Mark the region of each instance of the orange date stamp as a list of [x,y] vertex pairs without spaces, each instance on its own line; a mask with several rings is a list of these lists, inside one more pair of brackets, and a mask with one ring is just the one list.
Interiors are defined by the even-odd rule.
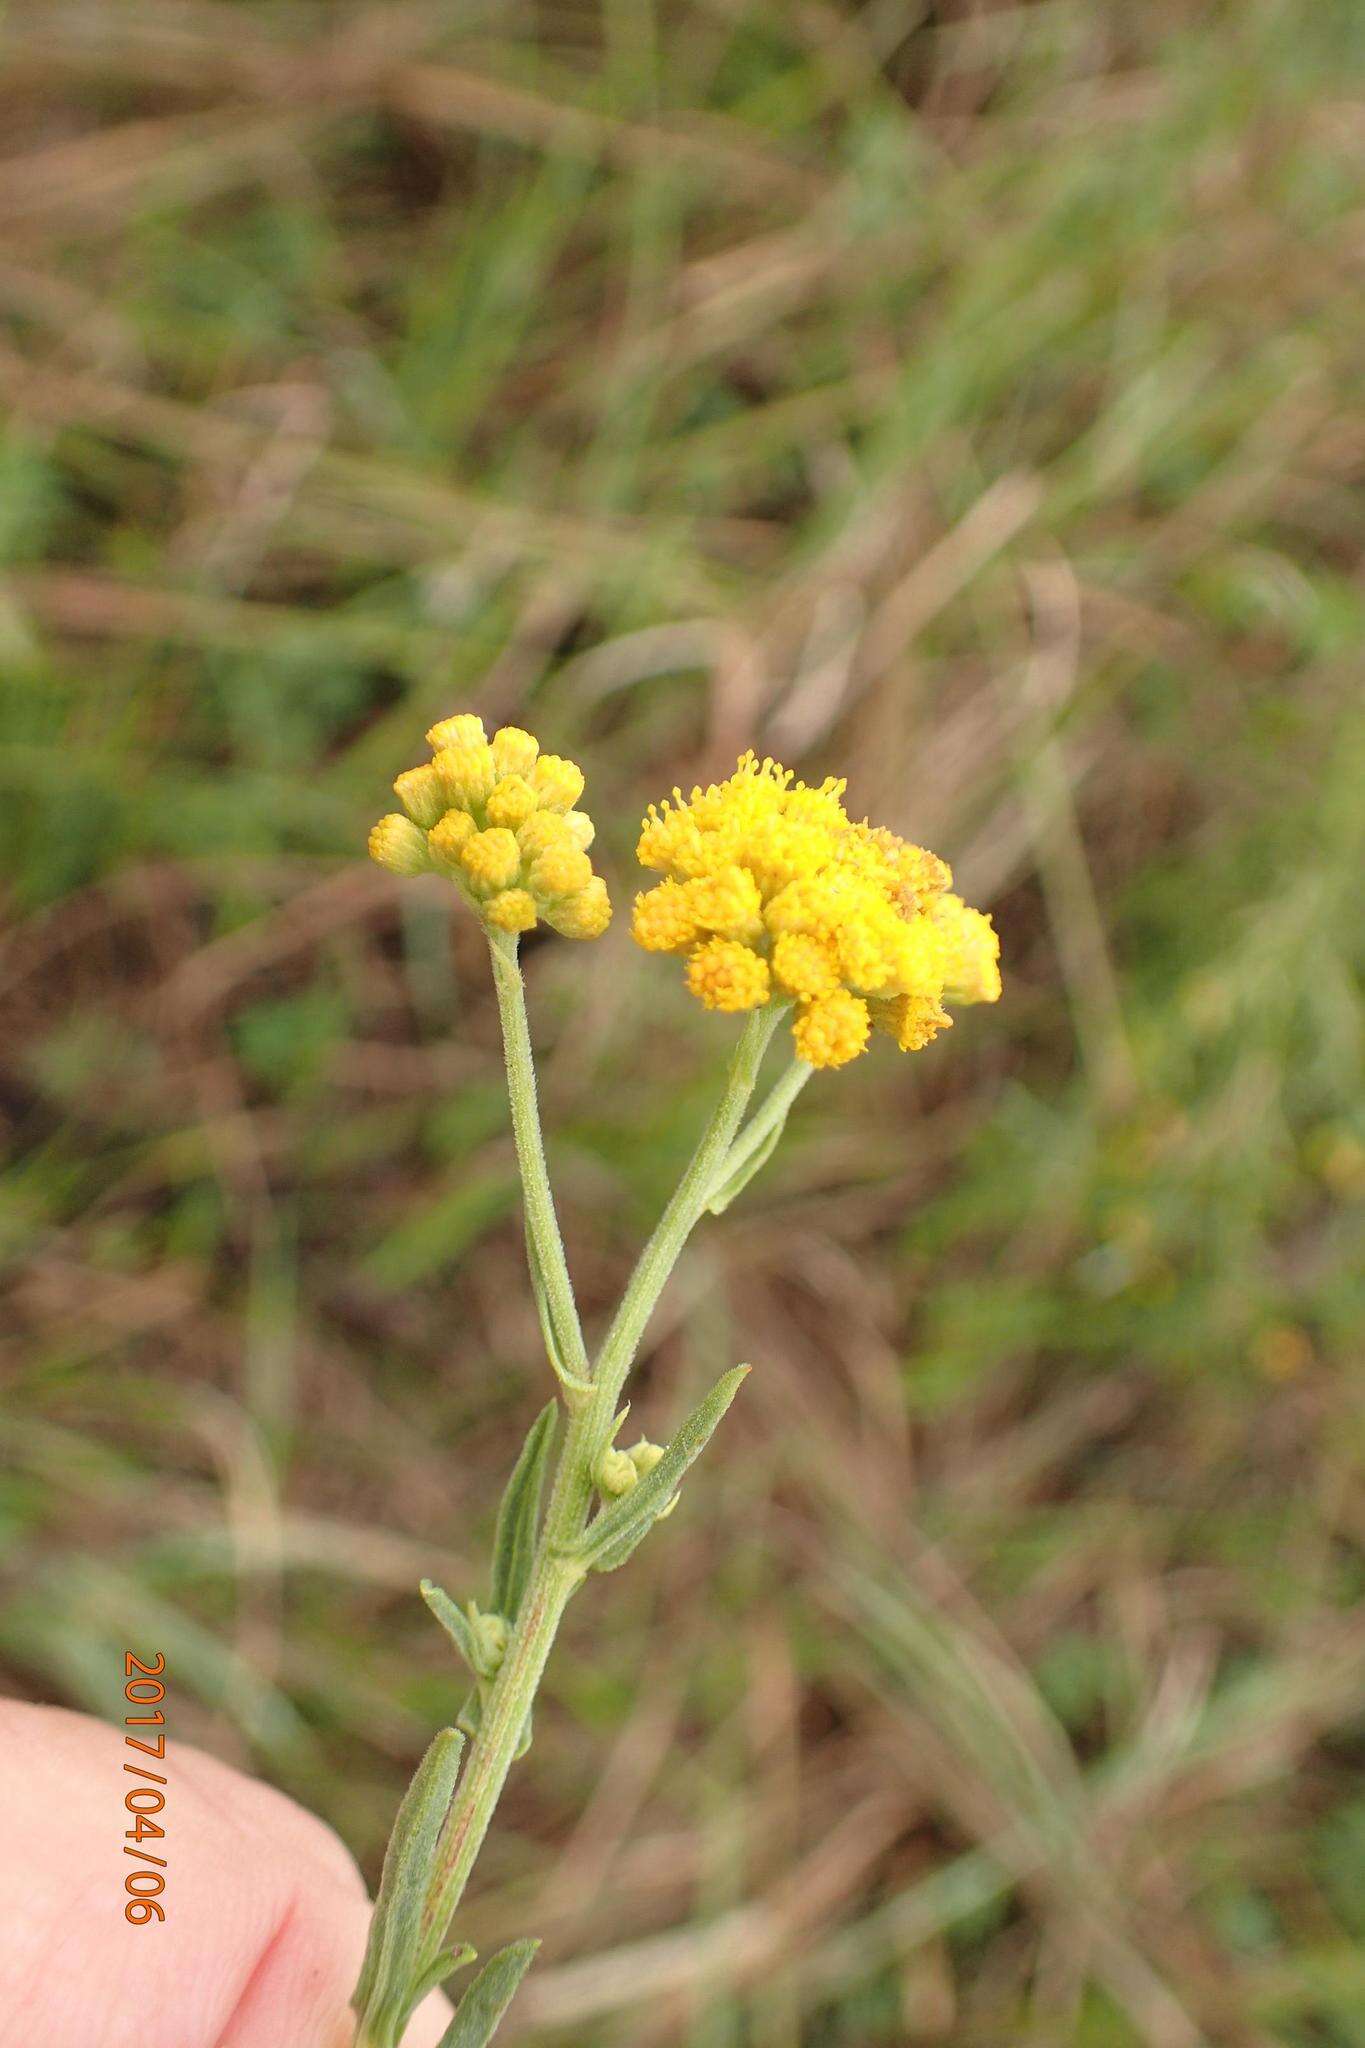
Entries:
[[[143,1845],[152,1840],[164,1850],[166,1828],[155,1816],[164,1813],[167,1774],[136,1762],[124,1762],[124,1771],[140,1781],[125,1794],[124,1805],[134,1823],[125,1831],[124,1854],[139,1865],[125,1877],[125,1919],[138,1926],[165,1922],[166,1912],[160,1896],[165,1890],[167,1856]],[[165,1762],[165,1656],[159,1652],[152,1663],[145,1662],[126,1652],[124,1696],[131,1709],[125,1717],[126,1746],[160,1763]],[[143,1739],[143,1730],[156,1730],[155,1741]]]

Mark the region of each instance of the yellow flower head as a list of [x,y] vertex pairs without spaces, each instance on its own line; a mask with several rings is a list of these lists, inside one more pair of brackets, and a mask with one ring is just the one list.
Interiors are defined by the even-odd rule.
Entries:
[[737,940],[714,937],[696,946],[690,953],[687,968],[687,979],[690,990],[708,1008],[724,1011],[745,1011],[760,1007],[767,1002],[770,991],[770,977],[767,962],[750,947]]
[[775,763],[748,754],[729,779],[652,807],[643,824],[637,858],[663,878],[636,898],[632,934],[644,949],[684,956],[688,989],[708,1008],[739,1011],[777,1001],[794,1003],[793,1038],[798,1056],[815,1066],[841,1066],[865,1050],[874,1023],[906,1050],[918,1050],[951,1022],[942,1002],[994,1001],[1000,993],[998,942],[988,919],[949,893],[952,873],[939,857],[884,828],[849,820],[839,779],[808,787]]
[[841,987],[800,1005],[793,1026],[793,1039],[798,1056],[814,1067],[838,1067],[846,1064],[864,1050],[869,1036],[870,1020],[867,1003]]
[[393,813],[376,824],[368,839],[371,857],[394,872],[407,875],[433,870],[453,880],[489,929],[516,934],[534,929],[541,918],[567,937],[597,937],[610,924],[611,906],[605,884],[594,872],[587,852],[595,837],[592,819],[575,807],[584,789],[583,771],[569,759],[540,753],[538,740],[518,727],[502,727],[490,739],[477,715],[460,714],[438,722],[426,735],[434,758],[399,775],[394,786],[407,815]]

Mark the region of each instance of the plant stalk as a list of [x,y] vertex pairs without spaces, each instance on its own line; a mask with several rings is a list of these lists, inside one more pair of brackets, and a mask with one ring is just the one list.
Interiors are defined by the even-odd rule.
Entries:
[[[583,1530],[594,1496],[592,1472],[610,1437],[621,1387],[662,1289],[730,1154],[779,1013],[756,1011],[747,1021],[731,1062],[725,1090],[685,1173],[636,1266],[599,1356],[591,1401],[570,1420],[526,1595],[441,1836],[435,1872],[424,1916],[426,1960],[435,1959],[487,1833],[568,1600],[583,1576],[582,1569],[558,1553]],[[514,1133],[525,1192],[526,1227],[533,1258],[539,1259],[557,1331],[581,1333],[551,1195],[539,1122],[523,984],[514,945],[493,937],[494,972],[504,1039]],[[586,1357],[572,1362],[586,1374]]]
[[513,1134],[523,1192],[525,1227],[532,1264],[542,1275],[553,1328],[570,1369],[584,1378],[588,1373],[588,1359],[550,1184],[539,1115],[537,1086],[517,937],[490,930],[488,934],[504,1049]]

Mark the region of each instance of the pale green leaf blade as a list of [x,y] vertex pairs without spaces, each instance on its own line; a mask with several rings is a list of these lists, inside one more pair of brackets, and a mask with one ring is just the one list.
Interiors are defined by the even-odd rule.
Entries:
[[526,1939],[511,1944],[493,1956],[462,1997],[452,2022],[441,2039],[438,2048],[486,2048],[512,2000],[540,1945],[538,1940]]
[[776,1149],[785,1129],[785,1117],[742,1159],[731,1174],[721,1182],[706,1204],[709,1213],[715,1216],[721,1215],[764,1167]]
[[363,1962],[352,2005],[380,2036],[384,2026],[402,2025],[410,2011],[423,1936],[422,1919],[437,1842],[455,1790],[465,1738],[458,1730],[442,1729],[429,1746],[402,1800],[387,1849]]
[[724,1375],[683,1424],[652,1471],[642,1478],[632,1491],[601,1512],[576,1543],[563,1553],[587,1568],[608,1571],[624,1563],[674,1495],[683,1476],[707,1444],[751,1368],[743,1364]]
[[569,1366],[555,1324],[538,1252],[534,1239],[527,1233],[528,1262],[533,1294],[547,1357],[571,1409],[577,1411],[592,1393],[592,1383]]
[[472,1945],[466,1943],[454,1950],[442,1951],[425,1970],[418,1971],[411,1984],[412,2004],[414,2011],[430,1991],[439,1987],[456,1971],[466,1967],[476,1959],[477,1952]]
[[501,1502],[496,1525],[490,1606],[510,1624],[514,1624],[529,1580],[539,1524],[540,1503],[557,1419],[557,1404],[552,1400],[541,1412],[529,1432]]
[[470,1622],[467,1616],[443,1589],[430,1580],[423,1579],[418,1586],[421,1596],[431,1612],[452,1640],[470,1671],[476,1677],[480,1676],[477,1658],[477,1647]]

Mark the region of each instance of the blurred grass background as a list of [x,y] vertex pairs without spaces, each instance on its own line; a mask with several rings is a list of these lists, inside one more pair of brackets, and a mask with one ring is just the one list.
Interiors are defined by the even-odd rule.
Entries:
[[[481,944],[437,884],[397,887],[358,854],[432,718],[471,705],[582,757],[618,904],[643,802],[758,745],[812,772],[848,772],[853,804],[943,851],[1004,933],[1006,998],[912,1061],[882,1052],[808,1090],[775,1167],[698,1241],[653,1332],[635,1417],[659,1436],[707,1376],[743,1357],[759,1368],[678,1515],[635,1564],[578,1602],[462,1929],[480,1943],[543,1932],[517,2038],[618,2048],[860,2048],[860,2043],[1365,2045],[1361,1315],[1360,918],[1365,16],[1353,1],[877,0],[572,0],[334,5],[13,0],[3,25],[0,305],[4,945],[0,1679],[11,1692],[118,1715],[124,1645],[167,1653],[174,1729],[279,1783],[337,1825],[372,1877],[401,1783],[463,1690],[414,1582],[477,1588],[500,1480],[543,1393]],[[600,1319],[695,1136],[731,1038],[628,942],[624,916],[600,946],[527,949],[553,1157],[584,1309]]]

